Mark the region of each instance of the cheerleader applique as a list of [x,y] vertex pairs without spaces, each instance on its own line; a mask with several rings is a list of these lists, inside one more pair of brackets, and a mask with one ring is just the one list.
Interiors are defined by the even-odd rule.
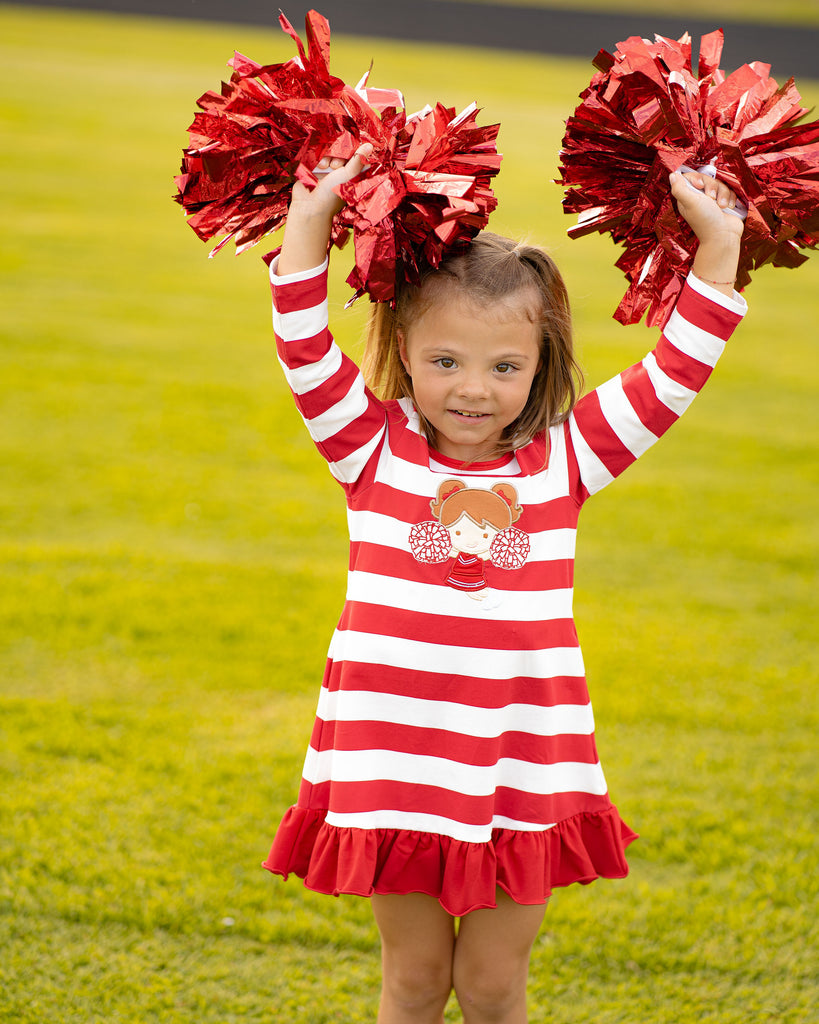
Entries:
[[530,549],[529,536],[511,525],[519,519],[523,509],[519,504],[516,489],[510,483],[497,483],[489,490],[468,487],[461,480],[447,479],[439,486],[436,498],[429,503],[435,520],[415,524],[410,530],[409,544],[415,558],[422,563],[450,562],[444,582],[448,586],[465,593],[474,600],[486,602],[491,592],[485,576],[487,562],[500,569],[518,569],[525,563]]

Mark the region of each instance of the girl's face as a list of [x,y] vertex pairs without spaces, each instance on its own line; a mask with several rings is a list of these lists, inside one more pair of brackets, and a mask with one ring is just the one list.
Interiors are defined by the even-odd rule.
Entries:
[[532,383],[540,365],[540,328],[526,318],[525,311],[532,304],[528,292],[519,295],[519,301],[482,309],[446,294],[399,336],[399,351],[404,366],[411,378],[417,407],[435,429],[435,446],[440,453],[461,462],[477,461],[491,455],[505,428],[518,417],[525,407]]
[[490,524],[478,524],[464,511],[452,525],[448,527],[453,546],[456,550],[476,555],[486,556],[495,537],[499,531]]

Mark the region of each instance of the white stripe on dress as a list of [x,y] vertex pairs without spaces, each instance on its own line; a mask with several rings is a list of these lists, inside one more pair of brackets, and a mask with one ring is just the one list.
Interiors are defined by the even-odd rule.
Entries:
[[585,440],[576,422],[575,416],[571,415],[569,419],[570,432],[582,482],[590,494],[594,494],[613,481],[614,477],[605,466]]
[[274,308],[273,315],[273,327],[277,336],[286,342],[306,340],[313,337],[328,327],[328,302],[326,299],[315,306],[304,309],[281,313]]
[[336,403],[318,415],[304,420],[312,437],[320,443],[335,435],[367,413],[369,404],[363,380],[360,376],[356,376],[352,381],[350,388]]
[[475,766],[446,758],[381,749],[371,750],[328,750],[319,753],[311,746],[308,750],[304,768],[304,779],[315,786],[332,780],[335,784],[386,780],[413,785],[425,785],[468,796],[482,797],[491,796],[499,787],[542,796],[572,792],[605,795],[607,788],[600,764],[568,761],[551,764],[538,764],[513,758],[500,758],[496,763],[486,766]]
[[[368,542],[405,552],[409,550],[409,536],[412,525],[387,515],[369,510],[348,509],[348,523],[351,541],[361,543]],[[574,558],[576,547],[576,532],[574,528],[567,527],[543,531],[527,532],[531,546],[526,563]],[[427,521],[433,521],[431,511]]]
[[325,383],[340,369],[342,362],[342,352],[334,343],[318,361],[293,368],[289,367],[280,356],[279,359],[286,381],[293,392],[298,395],[306,394]]
[[543,824],[520,821],[503,816],[495,816],[491,824],[471,825],[432,814],[391,809],[383,809],[378,811],[350,813],[329,812],[326,817],[327,824],[342,828],[387,829],[422,832],[445,835],[460,841],[479,843],[490,842],[493,828],[532,832],[549,831],[556,823]]
[[537,736],[579,735],[590,736],[594,731],[594,719],[591,704],[563,704],[547,707],[525,704],[510,704],[501,708],[477,707],[454,702],[424,699],[371,691],[332,691],[322,688],[316,716],[326,722],[376,721],[425,729],[439,729],[470,737],[496,738],[507,732],[519,732]]
[[681,415],[690,405],[696,396],[697,392],[670,378],[660,367],[653,352],[643,358],[643,364],[659,401],[677,415]]
[[[416,582],[355,570],[348,574],[347,600],[381,606],[387,609],[394,608],[421,613],[474,619],[476,612],[475,606],[464,601],[461,594],[446,586]],[[543,591],[504,591],[502,602],[495,617],[515,621],[543,621],[572,618],[572,588],[557,588]]]
[[514,666],[515,677],[548,678],[559,676],[581,677],[585,673],[580,647],[558,647],[530,650],[514,650],[461,647],[445,642],[437,644],[347,630],[336,629],[330,645],[329,656],[335,662],[345,661],[345,650],[349,650],[352,662],[440,674],[474,676],[479,672],[479,677],[485,679],[508,679],[510,666]]
[[717,336],[685,319],[679,311],[675,309],[664,328],[663,333],[667,339],[680,351],[712,367],[715,365],[725,348],[725,342]]
[[621,377],[617,376],[598,387],[597,392],[602,414],[613,431],[626,448],[637,458],[641,455],[658,440],[657,436],[643,424],[625,393]]
[[[392,809],[384,809],[370,812],[342,813],[330,811],[326,816],[326,824],[341,828],[380,829],[390,829],[413,832],[421,832],[442,835],[464,842],[485,843],[491,840],[492,825],[472,825],[433,814],[403,811]],[[523,831],[541,831],[545,826],[539,826],[529,829],[524,825],[516,830]],[[515,828],[517,826],[498,826]]]

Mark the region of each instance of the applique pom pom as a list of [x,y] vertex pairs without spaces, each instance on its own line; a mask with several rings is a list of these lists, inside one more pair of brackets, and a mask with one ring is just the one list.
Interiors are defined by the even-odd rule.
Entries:
[[530,552],[530,541],[527,534],[513,527],[509,527],[502,530],[495,536],[490,547],[490,560],[496,567],[504,569],[518,569],[524,565]]
[[437,563],[445,561],[451,556],[452,548],[452,541],[448,530],[439,522],[431,520],[413,525],[410,531],[409,538],[410,549],[417,560],[426,563]]

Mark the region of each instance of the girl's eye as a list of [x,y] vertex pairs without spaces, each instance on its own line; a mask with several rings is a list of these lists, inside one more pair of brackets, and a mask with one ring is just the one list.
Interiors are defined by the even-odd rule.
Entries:
[[436,361],[440,366],[445,369],[449,369],[455,367],[455,360],[450,357],[442,357]]
[[515,368],[513,364],[504,362],[497,364],[495,368],[497,372],[503,374],[507,374],[513,372]]

